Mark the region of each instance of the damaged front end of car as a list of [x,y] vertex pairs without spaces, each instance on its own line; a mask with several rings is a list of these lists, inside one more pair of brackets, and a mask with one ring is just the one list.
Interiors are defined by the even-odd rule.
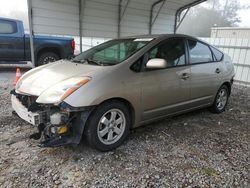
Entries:
[[18,93],[17,94],[15,90],[11,90],[11,96],[12,106],[15,112],[19,117],[32,124],[38,128],[38,132],[31,135],[30,138],[40,140],[40,146],[47,147],[56,147],[66,145],[76,145],[80,143],[86,122],[90,114],[94,108],[94,106],[78,108],[73,107],[63,101],[56,105],[52,104],[42,104],[36,102],[37,98],[36,96],[31,96]]

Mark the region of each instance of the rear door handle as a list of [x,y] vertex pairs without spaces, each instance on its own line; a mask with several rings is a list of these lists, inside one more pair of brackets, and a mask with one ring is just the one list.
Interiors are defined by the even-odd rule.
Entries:
[[189,78],[189,74],[188,73],[184,73],[181,75],[181,79],[185,80]]
[[215,71],[215,73],[219,74],[221,72],[219,68],[218,67]]

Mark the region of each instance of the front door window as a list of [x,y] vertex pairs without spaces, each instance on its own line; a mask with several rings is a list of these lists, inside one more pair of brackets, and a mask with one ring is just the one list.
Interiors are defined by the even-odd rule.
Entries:
[[168,68],[169,67],[173,67],[178,66],[185,65],[185,45],[183,39],[171,39],[158,45],[149,52],[149,59],[157,58],[161,58],[166,60]]

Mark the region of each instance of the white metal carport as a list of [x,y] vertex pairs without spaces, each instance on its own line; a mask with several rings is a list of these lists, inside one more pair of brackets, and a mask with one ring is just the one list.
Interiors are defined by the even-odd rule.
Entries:
[[123,36],[127,36],[145,34],[175,33],[179,22],[181,23],[181,19],[180,17],[182,12],[206,0],[126,0],[57,0],[28,0],[29,18],[31,38],[31,44],[32,62],[34,62],[33,42],[32,37],[35,34],[44,34],[59,35],[76,36],[80,37],[80,51],[82,51],[82,37],[98,37],[115,38]]

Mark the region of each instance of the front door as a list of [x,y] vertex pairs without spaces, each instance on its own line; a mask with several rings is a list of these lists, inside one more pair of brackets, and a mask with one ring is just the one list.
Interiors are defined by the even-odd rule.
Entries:
[[189,78],[190,72],[190,67],[186,65],[186,53],[184,40],[181,38],[175,38],[173,39],[169,39],[161,43],[148,52],[148,59],[159,58],[165,59],[167,63],[167,68],[163,69],[153,70],[147,70],[146,68],[142,74],[142,105],[143,109],[142,120],[145,121],[150,120],[172,114],[182,110],[185,108],[185,102],[189,100],[190,96],[190,87],[189,89],[190,82]]

